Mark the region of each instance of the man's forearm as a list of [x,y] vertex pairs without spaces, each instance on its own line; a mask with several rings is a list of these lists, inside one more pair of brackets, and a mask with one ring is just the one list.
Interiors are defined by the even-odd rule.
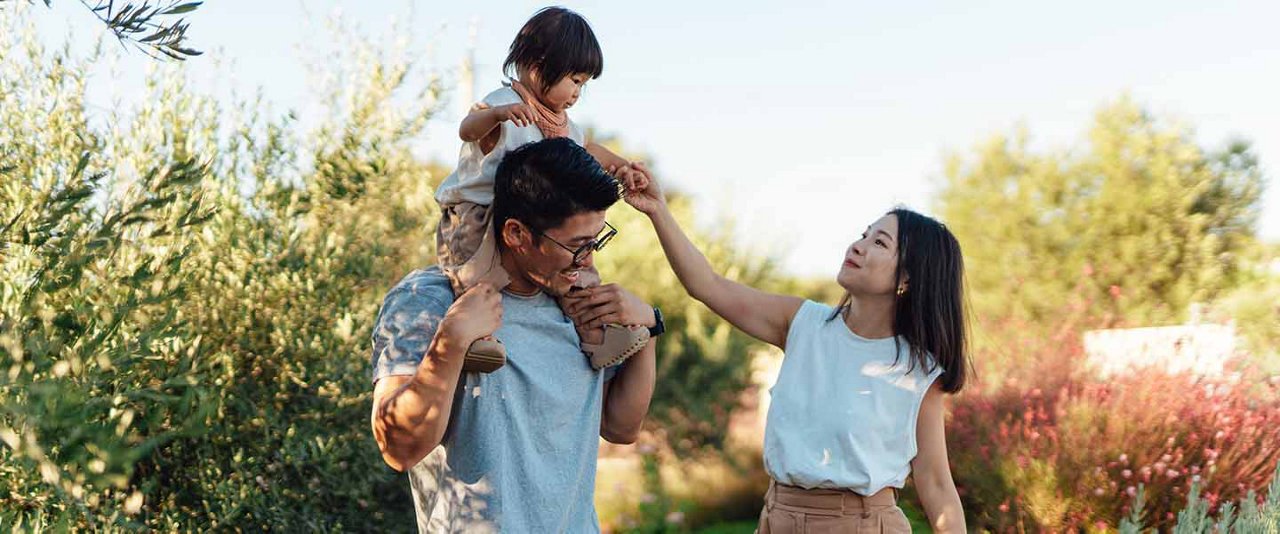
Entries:
[[643,349],[629,359],[615,377],[611,380],[602,421],[601,436],[613,443],[634,443],[648,411],[656,383],[656,340],[651,340]]
[[402,471],[417,463],[439,444],[449,420],[454,396],[464,357],[466,347],[460,347],[446,338],[437,337],[413,377],[396,386],[385,394],[382,390],[387,379],[380,382],[375,392],[374,432],[385,459],[393,468]]

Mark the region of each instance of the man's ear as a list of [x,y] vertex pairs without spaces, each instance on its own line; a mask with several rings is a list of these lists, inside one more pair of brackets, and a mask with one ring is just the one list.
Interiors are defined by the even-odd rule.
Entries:
[[520,221],[513,219],[507,219],[501,227],[502,233],[501,237],[506,248],[515,251],[522,251],[532,244],[532,233],[529,228]]

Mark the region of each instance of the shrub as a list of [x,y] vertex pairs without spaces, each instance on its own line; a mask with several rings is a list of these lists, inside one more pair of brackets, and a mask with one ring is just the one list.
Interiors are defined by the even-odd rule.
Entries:
[[1072,363],[1083,359],[1080,346],[1063,340],[1047,343],[1029,358],[1046,364],[1039,372],[1012,377],[997,385],[982,384],[962,394],[954,404],[948,431],[954,472],[973,525],[1003,531],[1018,528],[1066,530],[1118,524],[1140,484],[1146,487],[1146,515],[1153,527],[1166,527],[1174,523],[1174,513],[1197,483],[1211,509],[1265,488],[1280,454],[1280,391],[1273,383],[1249,388],[1238,379],[1213,379],[1139,371],[1099,383],[1075,371]]

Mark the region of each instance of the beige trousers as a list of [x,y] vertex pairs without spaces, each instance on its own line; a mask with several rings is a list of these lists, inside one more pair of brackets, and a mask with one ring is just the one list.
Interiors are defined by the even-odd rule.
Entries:
[[897,489],[887,488],[871,496],[864,496],[848,490],[808,489],[779,484],[771,481],[757,529],[759,534],[911,533],[911,526],[897,503]]

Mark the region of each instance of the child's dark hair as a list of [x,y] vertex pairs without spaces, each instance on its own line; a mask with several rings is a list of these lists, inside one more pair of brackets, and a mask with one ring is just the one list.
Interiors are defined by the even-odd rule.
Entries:
[[503,64],[504,73],[509,77],[514,77],[515,72],[522,69],[537,70],[542,87],[533,88],[542,93],[568,75],[579,73],[589,74],[593,80],[599,77],[603,70],[603,58],[600,46],[590,26],[582,16],[566,8],[556,6],[541,9],[525,23],[511,44],[508,55]]
[[[584,148],[568,138],[557,137],[526,144],[505,155],[496,172],[493,205],[493,230],[498,237],[504,224],[509,219],[519,220],[537,235],[561,225],[567,218],[580,213],[606,210],[620,199],[620,186]],[[503,240],[497,239],[500,247]]]

